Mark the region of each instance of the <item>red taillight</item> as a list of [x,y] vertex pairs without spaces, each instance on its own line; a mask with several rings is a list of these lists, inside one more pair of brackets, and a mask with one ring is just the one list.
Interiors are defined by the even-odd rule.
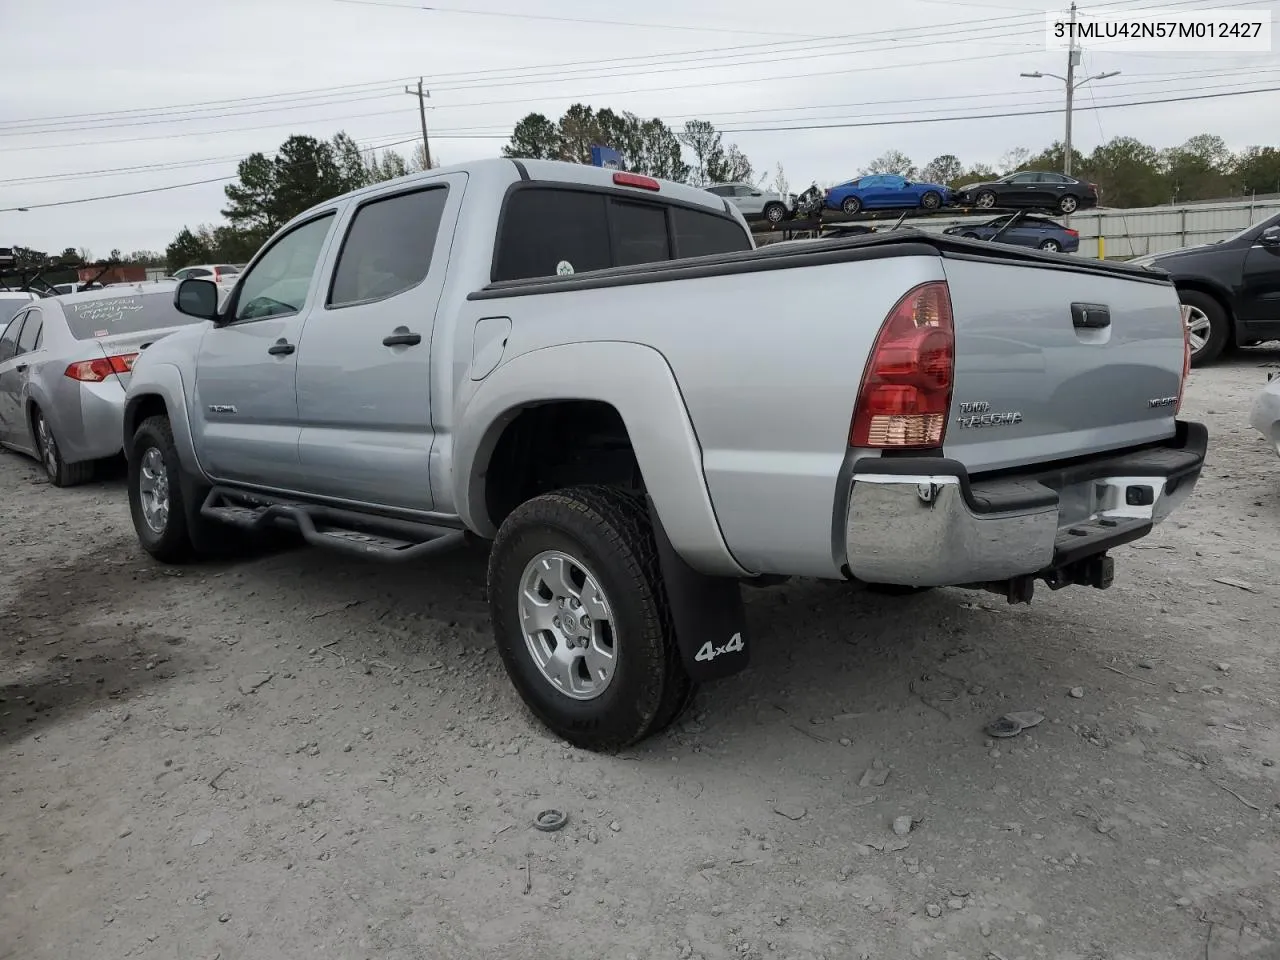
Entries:
[[634,187],[654,191],[660,191],[660,183],[655,179],[641,175],[622,172],[614,172],[612,182],[616,185]]
[[138,355],[137,353],[126,354],[73,363],[66,368],[65,375],[72,379],[83,382],[102,382],[114,373],[119,374],[129,373]]
[[213,277],[213,281],[215,284],[221,282],[221,274],[219,269],[215,267],[212,272]]
[[1191,308],[1185,305],[1181,305],[1180,310],[1184,347],[1184,360],[1175,409],[1175,415],[1179,414],[1185,388],[1190,372],[1192,351],[1189,332],[1189,323]]
[[1069,228],[1064,228],[1064,232],[1073,237],[1074,238],[1079,238],[1079,233],[1077,230]]
[[931,448],[941,446],[951,399],[954,365],[954,332],[952,308],[947,284],[939,280],[915,287],[898,302],[888,316],[878,335],[861,385],[850,438],[851,446],[877,448]]

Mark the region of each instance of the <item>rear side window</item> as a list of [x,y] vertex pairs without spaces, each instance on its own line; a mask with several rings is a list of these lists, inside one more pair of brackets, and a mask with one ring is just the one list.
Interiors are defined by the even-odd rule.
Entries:
[[40,311],[33,309],[28,314],[18,340],[18,354],[26,353],[35,349],[40,339],[43,322]]
[[519,188],[510,195],[503,212],[492,274],[494,282],[577,273],[611,267],[664,261],[677,257],[687,257],[752,249],[743,227],[730,218],[681,207],[632,201],[607,194],[551,187]]
[[171,289],[160,293],[98,298],[71,303],[63,302],[63,310],[71,336],[79,340],[93,339],[203,322],[199,319],[178,312],[173,305]]
[[606,207],[607,198],[604,194],[555,189],[535,189],[519,189],[511,195],[504,210],[493,275],[493,280],[512,280],[604,269],[612,265]]
[[389,298],[421,283],[428,273],[447,197],[447,187],[435,187],[370,202],[359,208],[348,230],[337,262],[329,298],[329,306],[341,306]]
[[237,275],[240,271],[240,267],[233,265],[227,265],[218,265],[216,268],[220,274],[227,275]]
[[747,234],[736,221],[687,208],[675,207],[671,209],[675,238],[676,255],[684,258],[750,250],[751,245]]

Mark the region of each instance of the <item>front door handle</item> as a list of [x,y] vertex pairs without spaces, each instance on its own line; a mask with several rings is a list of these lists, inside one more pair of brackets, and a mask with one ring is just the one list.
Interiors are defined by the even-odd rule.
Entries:
[[411,332],[404,326],[396,328],[394,332],[383,339],[382,342],[384,346],[412,346],[420,344],[422,340],[421,334]]
[[269,355],[290,355],[294,353],[296,349],[295,345],[288,343],[285,339],[281,338],[268,349]]

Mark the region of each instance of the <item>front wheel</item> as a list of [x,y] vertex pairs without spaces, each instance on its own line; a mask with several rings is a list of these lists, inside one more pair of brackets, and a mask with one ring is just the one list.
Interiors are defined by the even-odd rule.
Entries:
[[684,669],[675,638],[648,511],[641,499],[611,487],[583,486],[552,492],[527,501],[505,518],[492,547],[488,569],[488,593],[496,645],[512,683],[530,710],[552,731],[575,746],[592,750],[616,750],[658,732],[674,721],[693,697],[694,685]]
[[842,211],[847,215],[855,215],[861,210],[862,206],[861,201],[856,197],[848,197],[842,202],[841,207]]
[[135,531],[142,547],[155,558],[166,563],[179,563],[191,560],[195,553],[187,522],[187,517],[180,478],[181,467],[168,418],[161,416],[153,416],[144,421],[135,432],[128,461],[127,493]]
[[1229,340],[1229,317],[1220,302],[1210,295],[1194,290],[1183,290],[1179,295],[1181,303],[1188,308],[1186,322],[1191,354],[1190,360],[1193,367],[1199,367],[1211,363],[1221,355]]
[[990,209],[995,207],[997,199],[995,193],[989,190],[979,192],[975,199],[975,206],[984,209]]

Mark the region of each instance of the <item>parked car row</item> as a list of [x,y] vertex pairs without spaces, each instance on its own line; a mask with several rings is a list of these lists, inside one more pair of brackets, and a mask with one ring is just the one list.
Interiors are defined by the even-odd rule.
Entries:
[[[922,210],[928,212],[951,208],[1046,210],[1068,215],[1098,205],[1099,195],[1097,185],[1056,173],[1039,171],[1021,171],[996,180],[965,185],[955,190],[943,184],[915,181],[895,174],[870,174],[837,184],[823,192],[822,208],[853,216],[864,212],[883,210]],[[707,190],[734,203],[748,219],[760,218],[776,225],[791,217],[812,212],[808,203],[801,204],[795,194],[782,195],[748,183],[729,183],[710,186]]]

